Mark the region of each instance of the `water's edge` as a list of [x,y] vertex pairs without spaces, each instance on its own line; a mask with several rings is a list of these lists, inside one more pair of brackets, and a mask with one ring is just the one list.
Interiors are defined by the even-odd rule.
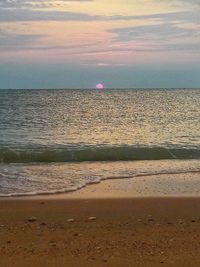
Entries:
[[[173,171],[169,170],[170,171],[162,170],[157,170],[146,172],[136,173],[131,175],[115,176],[113,175],[105,177],[99,177],[98,179],[92,180],[86,180],[81,184],[75,187],[68,188],[64,188],[57,190],[39,191],[23,193],[0,194],[0,198],[5,198],[33,196],[34,196],[54,195],[58,194],[74,192],[86,187],[89,185],[96,184],[100,183],[105,180],[116,179],[114,180],[121,179],[130,179],[136,177],[140,177],[157,176],[169,174],[169,175],[186,174],[199,173],[200,175],[200,167],[198,168],[194,168],[193,170],[192,166],[190,169],[178,169]],[[33,164],[36,166],[38,165]],[[44,164],[39,164],[42,165]]]

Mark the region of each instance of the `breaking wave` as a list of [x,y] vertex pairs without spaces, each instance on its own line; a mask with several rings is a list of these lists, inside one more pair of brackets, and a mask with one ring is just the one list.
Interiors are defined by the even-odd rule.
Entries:
[[8,148],[4,148],[0,149],[0,163],[27,163],[34,162],[38,163],[65,162],[73,162],[96,161],[123,161],[146,160],[176,159],[200,159],[200,150],[196,148],[196,149],[175,148],[153,147],[144,147],[122,146],[112,146],[106,147],[95,146],[93,147],[69,148],[41,148],[37,149],[29,148],[18,149]]

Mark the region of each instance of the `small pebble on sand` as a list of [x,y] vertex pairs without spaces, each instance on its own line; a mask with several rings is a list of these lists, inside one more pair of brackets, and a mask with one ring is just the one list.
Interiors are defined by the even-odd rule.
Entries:
[[55,241],[51,240],[50,242],[49,240],[49,244],[52,246],[56,246],[57,245]]
[[71,218],[66,221],[68,222],[72,222],[76,221],[72,218]]
[[183,220],[181,219],[178,220],[179,224],[183,224]]
[[37,221],[37,218],[35,217],[30,217],[28,220],[28,222],[33,222]]
[[96,220],[96,217],[89,217],[88,220],[93,221],[91,220]]
[[38,225],[40,226],[46,226],[46,224],[47,223],[43,222]]
[[74,236],[79,236],[79,234],[78,233],[74,233]]

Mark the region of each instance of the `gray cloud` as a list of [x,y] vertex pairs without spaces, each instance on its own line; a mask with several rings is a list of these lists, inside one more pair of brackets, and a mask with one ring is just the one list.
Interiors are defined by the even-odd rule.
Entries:
[[[198,12],[186,12],[169,13],[161,14],[157,14],[146,16],[147,20],[157,22],[154,24],[149,24],[141,26],[131,26],[123,28],[115,28],[108,31],[114,35],[112,40],[114,43],[129,42],[134,42],[136,45],[142,43],[148,42],[154,44],[150,51],[154,52],[161,51],[180,51],[195,52],[200,51],[199,40],[200,42],[200,20]],[[191,23],[197,27],[189,28],[183,24],[189,24]],[[149,51],[148,44],[144,49],[142,48],[143,51]]]
[[[1,0],[0,3],[0,8],[17,8],[19,9],[24,8],[28,8],[32,9],[37,8],[44,8],[59,7],[66,6],[68,3],[73,2],[92,2],[95,0],[33,0]],[[200,1],[198,0],[189,0],[191,1],[185,0],[154,0],[156,4],[156,2],[164,2],[164,1],[175,6],[180,6],[178,7],[185,5],[192,8],[198,6],[199,8],[200,4]]]
[[1,32],[0,37],[0,51],[11,50],[22,50],[26,47],[32,46],[39,40],[45,37],[45,35],[35,34],[13,34]]
[[[71,2],[91,2],[95,0],[62,0],[58,1],[52,0],[0,0],[0,21],[4,22],[39,21],[93,21],[126,20],[160,20],[164,21],[169,20],[176,20],[180,22],[184,22],[199,21],[199,10],[191,10],[187,12],[180,12],[162,13],[147,15],[129,16],[117,15],[113,16],[97,15],[92,15],[82,12],[55,11],[50,10],[47,8],[51,8],[65,6]],[[187,4],[189,6],[200,6],[200,0],[162,0],[163,1],[170,3],[174,5],[183,5]],[[160,0],[154,0],[156,2],[162,1]]]
[[179,27],[179,25],[171,23],[167,24],[160,23],[162,24],[154,25],[149,25],[133,27],[122,28],[118,28],[110,30],[110,32],[115,34],[115,37],[112,39],[115,41],[129,41],[141,39],[144,40],[168,40],[174,38],[185,38],[193,36],[194,36],[198,33],[194,30]]
[[194,7],[200,7],[200,1],[198,0],[164,0],[167,2],[172,4],[176,6],[181,6],[185,5],[193,8]]
[[16,10],[18,9],[10,10],[12,9],[7,9],[0,13],[0,21],[5,22],[12,22],[33,21],[85,21],[98,20],[98,16],[91,16],[85,13],[74,12],[54,11],[32,10],[26,9]]
[[90,15],[86,13],[80,12],[57,11],[43,10],[19,9],[6,9],[2,11],[4,12],[0,12],[0,22],[12,22],[35,21],[100,21],[135,20],[141,20],[164,21],[168,21],[175,20],[178,22],[192,22],[199,23],[200,19],[199,18],[199,13],[190,11],[186,12],[180,12],[162,13],[147,15],[124,16],[122,15],[109,16],[99,15]]
[[33,1],[29,0],[1,0],[0,3],[0,8],[5,9],[10,8],[12,9],[17,8],[19,9],[24,8],[28,8],[32,9],[37,8],[44,8],[59,7],[66,6],[67,3],[74,2],[90,2],[94,0],[67,0],[63,1],[63,0],[58,1],[52,0],[37,0]]
[[98,43],[88,43],[76,45],[43,45],[38,43],[41,39],[48,38],[48,36],[46,35],[34,34],[23,34],[5,33],[0,31],[0,50],[1,52],[8,51],[45,51],[61,50],[60,51],[64,50],[68,51],[76,49],[78,51],[85,48],[89,48],[98,45]]

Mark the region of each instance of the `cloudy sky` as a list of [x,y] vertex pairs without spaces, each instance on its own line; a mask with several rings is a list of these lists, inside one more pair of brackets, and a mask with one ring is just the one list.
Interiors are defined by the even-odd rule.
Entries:
[[94,88],[96,83],[101,82],[107,87],[121,87],[125,88],[136,87],[200,87],[200,0],[85,0],[0,0],[0,88]]

